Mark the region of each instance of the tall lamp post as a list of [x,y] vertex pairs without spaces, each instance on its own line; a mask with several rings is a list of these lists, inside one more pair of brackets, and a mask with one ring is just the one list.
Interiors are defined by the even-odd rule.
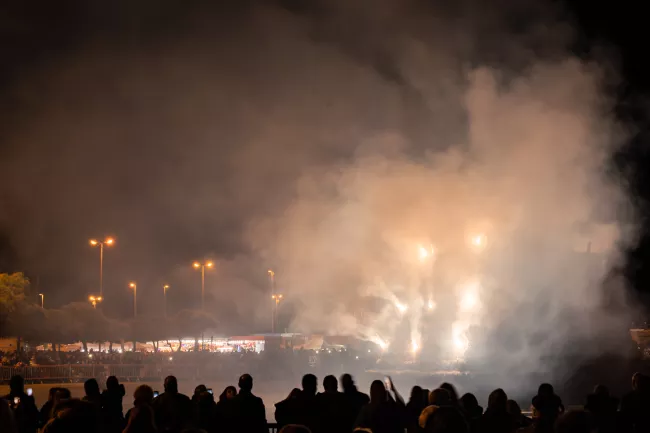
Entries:
[[[275,291],[275,272],[271,269],[270,268],[267,272],[269,276],[270,284],[270,293],[272,298],[274,297]],[[274,326],[275,316],[274,318],[275,312],[275,307],[273,304],[272,309],[272,331],[273,333]]]
[[275,329],[277,326],[277,315],[279,303],[281,302],[283,298],[283,294],[274,294],[273,293],[272,298],[274,300],[273,319],[272,326],[272,333],[275,333]]
[[163,285],[164,303],[164,316],[167,317],[167,304],[166,293],[170,286],[166,284],[164,285]]
[[41,299],[41,308],[44,308],[44,294],[40,293],[39,295]]
[[102,296],[96,296],[92,295],[88,297],[89,301],[92,305],[95,310],[97,305],[97,304],[102,302],[103,299]]
[[214,265],[212,261],[207,261],[203,263],[195,262],[193,263],[193,267],[198,270],[199,268],[201,271],[201,308],[204,312],[204,305],[205,283],[205,268],[211,269]]
[[130,288],[133,289],[133,308],[134,318],[137,317],[137,286],[135,282],[130,282],[129,285]]
[[114,245],[115,241],[113,237],[108,237],[103,241],[99,241],[95,239],[91,239],[89,242],[91,246],[96,247],[94,246],[99,246],[100,252],[100,292],[99,296],[103,296],[103,256],[104,246],[110,246]]

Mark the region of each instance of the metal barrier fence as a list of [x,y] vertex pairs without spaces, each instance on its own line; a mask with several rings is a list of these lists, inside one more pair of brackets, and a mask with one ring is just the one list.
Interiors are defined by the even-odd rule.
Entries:
[[[91,364],[71,364],[69,365],[37,366],[9,367],[5,366],[0,367],[0,383],[8,383],[11,377],[15,375],[20,375],[28,382],[79,382],[91,378],[105,378],[109,376],[115,376],[124,381],[129,381],[147,378],[160,378],[172,370],[179,373],[179,377],[188,378],[187,366],[166,366],[162,368],[156,365],[125,365],[117,364],[113,365]],[[196,367],[191,367],[196,372]]]

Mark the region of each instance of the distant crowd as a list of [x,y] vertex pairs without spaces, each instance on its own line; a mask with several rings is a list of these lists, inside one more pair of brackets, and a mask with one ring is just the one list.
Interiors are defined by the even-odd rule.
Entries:
[[[610,395],[606,387],[598,386],[587,396],[582,410],[568,411],[550,384],[541,384],[531,403],[532,417],[525,416],[516,402],[508,399],[505,390],[497,389],[490,393],[485,411],[473,394],[468,393],[459,397],[454,386],[446,382],[431,391],[418,386],[413,387],[406,403],[389,378],[372,382],[369,395],[358,390],[350,374],[342,375],[340,382],[333,376],[326,376],[322,382],[323,390],[318,393],[318,380],[312,373],[303,376],[301,389],[293,389],[285,399],[275,404],[277,427],[281,433],[350,433],[354,431],[369,433],[584,433],[633,433],[650,432],[650,378],[637,372],[632,379],[632,389],[620,400]],[[268,433],[271,427],[267,423],[264,401],[253,394],[253,378],[247,373],[238,379],[238,388],[229,385],[216,397],[203,385],[197,386],[192,397],[179,393],[177,379],[171,375],[164,380],[164,393],[157,396],[149,385],[140,385],[134,392],[133,408],[123,414],[124,386],[114,377],[108,377],[104,392],[94,378],[84,383],[85,396],[82,400],[72,398],[69,389],[55,387],[50,390],[48,401],[38,410],[33,397],[26,394],[23,377],[16,376],[11,379],[10,392],[0,403],[0,425],[3,433],[33,433],[40,429],[45,433],[195,433]]]

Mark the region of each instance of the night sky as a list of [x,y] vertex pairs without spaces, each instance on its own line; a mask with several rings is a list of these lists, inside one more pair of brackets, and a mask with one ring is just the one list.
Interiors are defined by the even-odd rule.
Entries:
[[[323,138],[307,146],[277,128],[278,111],[287,89],[273,84],[281,74],[289,82],[303,78],[303,69],[275,68],[275,59],[263,57],[268,47],[255,17],[259,8],[272,8],[278,30],[286,17],[297,16],[315,23],[314,38],[375,69],[378,79],[407,86],[388,58],[347,44],[346,40],[359,38],[353,24],[339,28],[344,37],[317,31],[328,12],[325,1],[143,1],[34,0],[1,2],[0,11],[0,272],[25,271],[50,306],[59,306],[97,291],[99,252],[88,245],[89,238],[116,237],[116,246],[105,251],[105,289],[110,310],[114,312],[131,296],[126,288],[128,280],[138,280],[140,297],[157,296],[164,282],[185,290],[170,290],[171,300],[179,306],[197,306],[199,275],[190,268],[193,260],[208,258],[242,267],[235,271],[252,284],[252,292],[267,293],[266,269],[275,264],[250,253],[250,244],[243,240],[246,222],[260,215],[280,213],[291,196],[287,185],[309,165],[348,158],[353,145]],[[650,244],[647,219],[650,184],[645,170],[649,157],[646,147],[650,66],[645,57],[645,20],[641,2],[613,2],[570,1],[552,5],[565,22],[573,22],[576,31],[570,49],[583,59],[605,59],[620,77],[613,89],[618,120],[632,133],[612,163],[629,187],[642,221],[640,244],[629,252],[625,271],[633,293],[648,296]],[[526,22],[535,21],[534,12],[513,8],[507,31],[526,33]],[[439,2],[452,16],[464,16],[473,2]],[[487,41],[483,54],[488,62],[499,62]],[[284,63],[291,63],[292,52],[273,49]],[[382,116],[365,115],[365,126],[382,122]],[[263,139],[268,135],[285,144],[268,148]],[[412,1],[413,7],[428,8],[426,1]],[[261,52],[262,59],[250,60],[249,52]],[[370,35],[383,29],[358,29]],[[336,100],[322,102],[337,110]],[[261,99],[237,97],[241,95],[262,95]],[[236,114],[244,109],[252,121]],[[217,284],[216,277],[208,275],[209,284]]]

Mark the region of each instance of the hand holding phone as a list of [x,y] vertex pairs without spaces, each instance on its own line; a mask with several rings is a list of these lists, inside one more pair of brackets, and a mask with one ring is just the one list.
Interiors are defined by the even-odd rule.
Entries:
[[153,391],[153,395],[155,399],[156,398],[159,396],[159,392],[157,391]]
[[213,394],[213,392],[212,388],[208,388],[207,391],[208,393]]
[[27,388],[26,392],[28,396],[32,396],[33,394],[33,389],[31,388]]
[[384,381],[386,389],[390,391],[394,388],[392,380],[390,376],[385,376]]

